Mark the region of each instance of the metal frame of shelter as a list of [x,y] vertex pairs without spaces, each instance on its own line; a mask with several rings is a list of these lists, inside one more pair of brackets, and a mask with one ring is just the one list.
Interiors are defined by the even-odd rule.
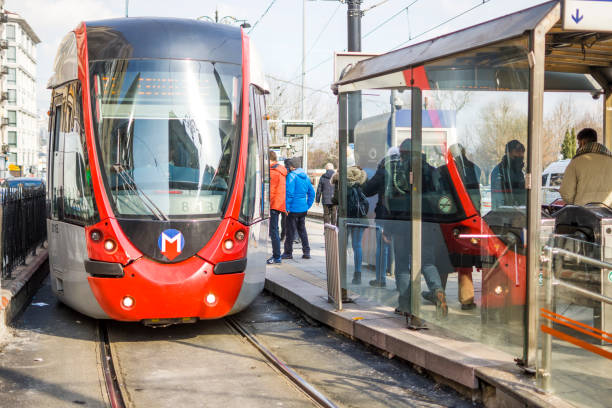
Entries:
[[[523,350],[523,361],[526,367],[535,367],[537,353],[538,317],[536,290],[538,278],[540,250],[539,235],[541,219],[541,201],[539,185],[542,171],[543,105],[545,91],[574,91],[591,92],[594,97],[602,96],[604,100],[603,143],[612,149],[612,33],[565,31],[561,25],[563,2],[558,0],[549,2],[449,34],[358,62],[344,72],[344,76],[331,87],[339,93],[340,205],[340,216],[346,216],[346,152],[349,132],[348,103],[351,93],[366,89],[404,89],[412,91],[412,129],[413,193],[421,193],[421,149],[422,143],[421,124],[422,92],[415,80],[414,70],[427,64],[439,63],[441,70],[450,58],[463,55],[486,56],[477,63],[483,68],[495,66],[495,58],[501,59],[504,50],[495,46],[513,40],[520,40],[527,44],[527,59],[523,56],[526,90],[528,94],[527,158],[526,179],[528,212],[527,221],[527,301],[526,332]],[[412,270],[417,272],[412,275],[413,289],[420,287],[421,251],[421,207],[420,200],[412,200]],[[412,296],[413,310],[419,310],[418,292]],[[498,84],[497,90],[505,90]]]

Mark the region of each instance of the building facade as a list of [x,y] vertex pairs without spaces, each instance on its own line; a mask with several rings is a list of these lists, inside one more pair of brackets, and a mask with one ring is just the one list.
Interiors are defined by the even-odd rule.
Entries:
[[2,47],[4,48],[2,58],[2,92],[0,96],[2,100],[2,114],[0,146],[0,176],[5,177],[11,175],[18,176],[39,175],[40,171],[39,165],[40,139],[38,131],[38,124],[36,100],[36,45],[41,41],[28,23],[20,15],[5,10],[3,14],[5,22],[2,34]]

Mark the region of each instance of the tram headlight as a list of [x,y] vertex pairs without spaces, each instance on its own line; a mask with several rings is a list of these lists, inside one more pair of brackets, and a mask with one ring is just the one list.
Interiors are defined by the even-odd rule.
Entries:
[[215,295],[211,293],[210,293],[206,296],[205,301],[209,306],[213,306],[216,304],[217,300]]
[[497,295],[501,295],[503,293],[503,289],[502,286],[497,286],[496,288],[495,286],[494,293]]
[[90,239],[95,242],[99,242],[102,238],[102,233],[98,230],[92,230],[90,234]]
[[243,230],[239,230],[235,233],[235,237],[238,242],[239,240],[239,242],[244,240],[246,236],[244,231]]
[[224,241],[223,245],[226,250],[230,250],[233,249],[234,245],[234,242],[230,239],[226,239],[228,240]]
[[135,300],[130,296],[124,296],[121,302],[123,307],[127,309],[129,309],[133,307],[135,303]]
[[113,253],[117,249],[117,245],[115,241],[111,239],[108,239],[104,241],[104,247],[105,251],[109,253]]

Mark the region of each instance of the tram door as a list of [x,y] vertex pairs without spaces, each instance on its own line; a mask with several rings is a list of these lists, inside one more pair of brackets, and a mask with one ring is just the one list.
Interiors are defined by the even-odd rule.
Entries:
[[100,318],[107,317],[93,297],[84,267],[84,261],[88,258],[84,226],[92,222],[93,202],[83,202],[82,198],[86,189],[84,178],[84,132],[82,124],[80,86],[74,82],[55,90],[52,109],[52,122],[50,138],[50,162],[49,186],[50,212],[47,222],[50,262],[51,283],[52,289],[61,301],[76,309]]
[[263,289],[266,268],[269,214],[269,178],[268,137],[267,124],[264,119],[265,109],[265,99],[263,94],[256,86],[251,86],[249,104],[250,110],[249,121],[250,122],[246,176],[241,213],[241,221],[249,226],[249,237],[247,259],[247,264],[243,286],[239,297],[234,306],[233,310],[239,310],[249,304]]

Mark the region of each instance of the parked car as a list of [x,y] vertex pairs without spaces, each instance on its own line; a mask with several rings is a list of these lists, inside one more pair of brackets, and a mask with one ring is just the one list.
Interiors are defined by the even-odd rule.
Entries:
[[564,173],[571,159],[564,159],[552,163],[542,172],[542,189],[543,193],[542,202],[544,205],[548,205],[560,198],[559,190],[561,185]]
[[4,179],[0,183],[0,188],[4,189],[8,188],[12,189],[17,188],[21,185],[25,188],[35,188],[44,187],[45,183],[42,178],[22,177],[13,177]]

